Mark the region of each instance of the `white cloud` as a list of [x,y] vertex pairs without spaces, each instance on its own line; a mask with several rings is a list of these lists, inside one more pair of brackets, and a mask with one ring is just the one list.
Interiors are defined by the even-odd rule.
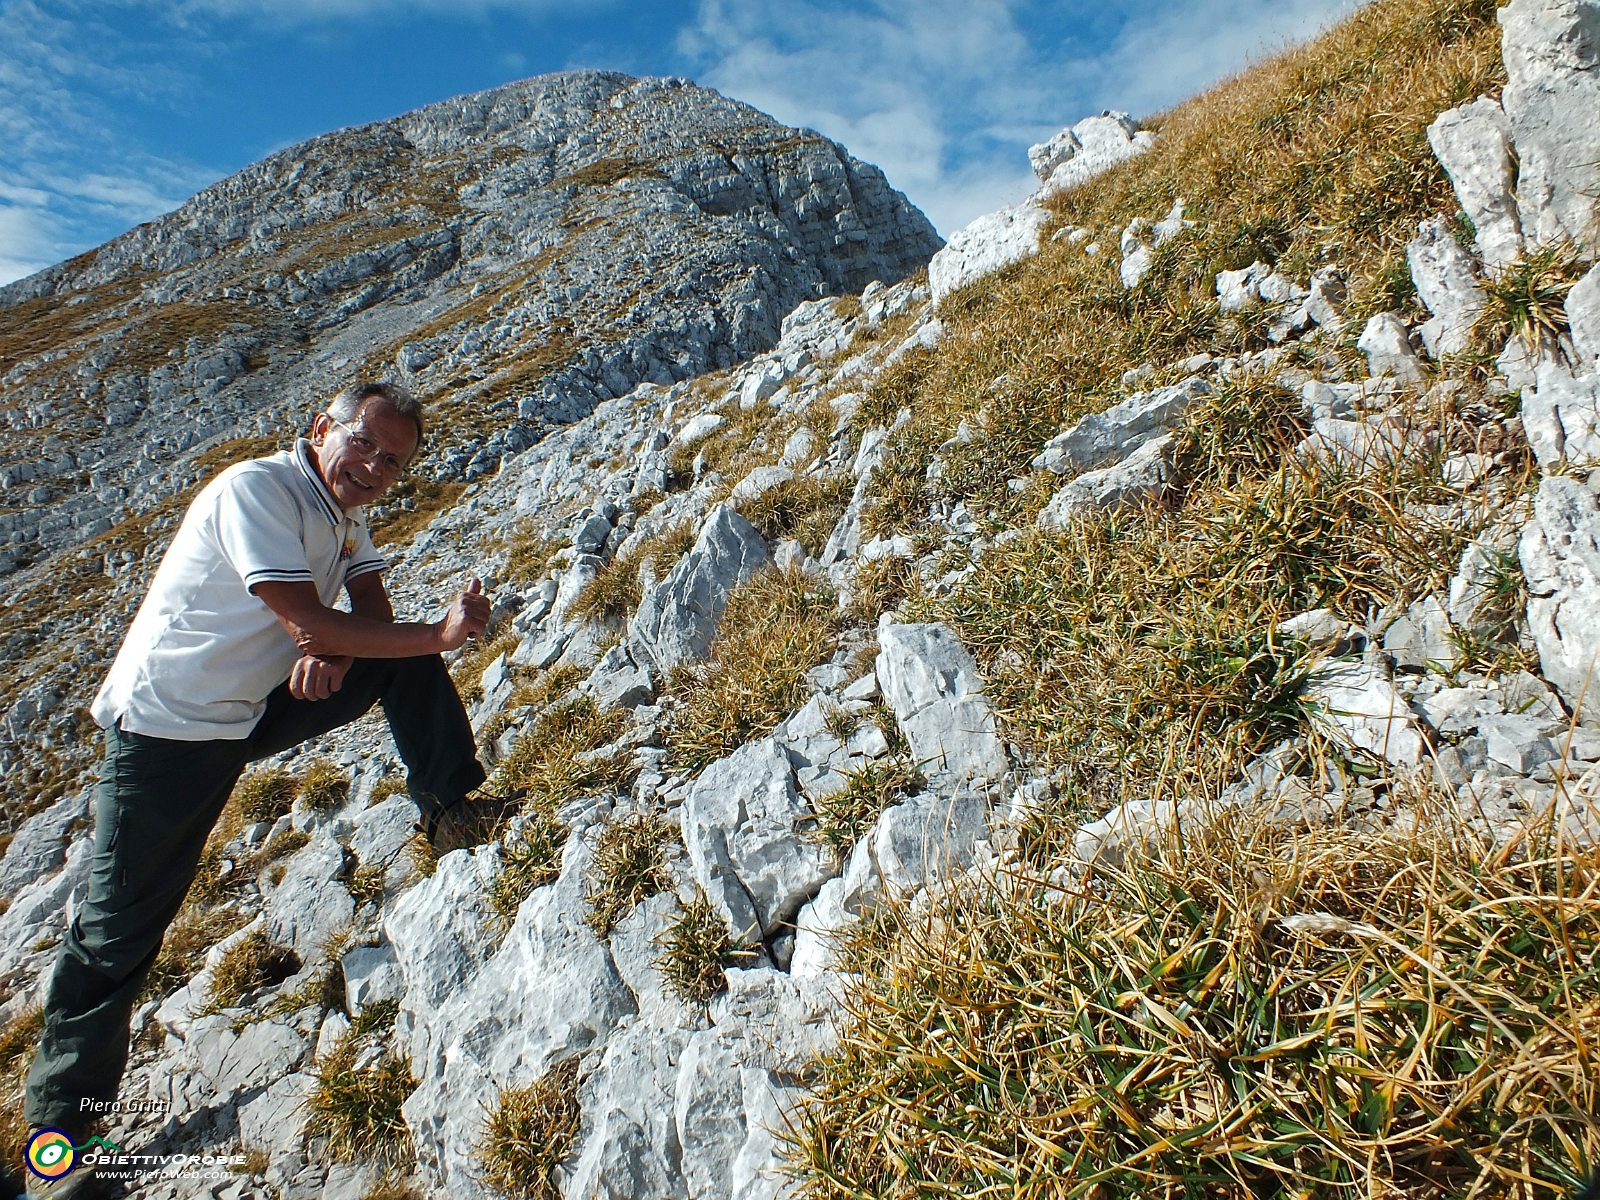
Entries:
[[433,15],[474,18],[496,11],[540,15],[561,12],[601,10],[615,6],[617,0],[180,0],[160,7],[173,19],[180,22],[195,19],[220,18],[253,20],[274,25],[332,25],[355,18],[379,17],[390,22],[410,16]]
[[49,231],[41,226],[41,211],[7,204],[0,204],[0,286],[49,266],[51,259],[39,257],[39,248],[51,244],[53,238]]
[[1110,18],[1121,26],[1083,45],[1107,11],[1088,0],[1046,10],[1025,7],[1019,0],[873,0],[846,11],[819,0],[791,0],[780,7],[757,0],[701,0],[697,18],[680,36],[679,49],[698,69],[700,79],[791,124],[809,126],[843,143],[858,157],[876,163],[947,235],[982,213],[1019,200],[1035,187],[1025,155],[1028,145],[1091,113],[1113,106],[1144,115],[1163,109],[1293,40],[1309,36],[1351,8],[1350,0],[1151,0],[1118,7]]
[[92,7],[66,1],[57,11],[45,11],[33,0],[13,0],[0,6],[0,206],[0,283],[23,277],[168,210],[216,176],[216,172],[148,153],[119,135],[114,106],[125,98],[145,99],[180,93],[183,85],[175,72],[100,24]]

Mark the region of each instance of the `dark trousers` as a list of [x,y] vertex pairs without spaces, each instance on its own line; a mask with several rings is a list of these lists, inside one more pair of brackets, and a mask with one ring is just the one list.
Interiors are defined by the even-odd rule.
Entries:
[[355,661],[338,692],[323,701],[297,701],[283,684],[271,694],[260,722],[248,739],[187,742],[151,737],[114,728],[106,731],[106,753],[95,797],[94,851],[87,897],[64,938],[47,992],[44,1032],[27,1084],[25,1116],[32,1125],[81,1124],[90,1113],[82,1101],[115,1101],[127,1060],[132,1006],[159,952],[164,933],[183,903],[209,835],[245,765],[342,726],[382,704],[414,798],[429,810],[453,803],[484,781],[470,724],[444,664],[438,656]]

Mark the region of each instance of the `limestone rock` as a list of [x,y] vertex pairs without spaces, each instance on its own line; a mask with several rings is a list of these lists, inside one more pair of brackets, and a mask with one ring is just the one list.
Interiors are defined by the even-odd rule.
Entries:
[[1112,466],[1082,473],[1061,488],[1038,515],[1036,522],[1040,529],[1060,528],[1076,515],[1107,510],[1159,500],[1165,493],[1175,473],[1170,455],[1175,435],[1163,433],[1141,444],[1123,460]]
[[892,894],[904,894],[928,884],[952,879],[973,863],[977,843],[988,836],[989,803],[986,794],[962,788],[948,796],[930,792],[915,796],[886,810],[868,836],[880,884]]
[[1564,306],[1569,325],[1579,373],[1600,373],[1600,265],[1590,269],[1575,285],[1568,294]]
[[1515,158],[1511,143],[1511,126],[1499,102],[1487,96],[1442,113],[1426,131],[1431,148],[1451,179],[1461,209],[1473,223],[1478,249],[1486,266],[1497,270],[1515,261],[1522,254],[1522,233],[1515,189]]
[[675,1088],[675,1120],[678,1144],[682,1147],[682,1167],[687,1194],[694,1200],[730,1200],[732,1163],[748,1136],[738,1055],[727,1039],[715,1028],[694,1033],[685,1047]]
[[696,878],[738,939],[749,945],[793,917],[835,871],[830,854],[804,831],[803,823],[814,814],[796,789],[789,755],[770,737],[745,746],[706,768],[692,786],[682,808],[683,835]]
[[384,931],[398,958],[405,987],[398,1025],[403,1047],[414,1061],[427,1056],[429,1016],[471,982],[494,949],[497,938],[495,915],[486,893],[502,869],[497,843],[475,851],[459,850],[442,856],[434,873],[385,906]]
[[1437,668],[1447,672],[1454,668],[1460,653],[1452,635],[1451,623],[1445,607],[1438,596],[1429,596],[1415,602],[1385,630],[1383,647],[1394,659],[1396,666],[1418,668]]
[[1261,301],[1260,283],[1271,275],[1270,265],[1258,260],[1248,267],[1236,270],[1218,272],[1216,279],[1216,288],[1219,299],[1219,306],[1224,313],[1235,313]]
[[65,795],[22,823],[16,830],[0,864],[0,900],[9,901],[27,884],[52,873],[64,863],[74,825],[87,819],[94,788],[88,788]]
[[1379,313],[1369,319],[1358,341],[1358,346],[1367,356],[1370,374],[1374,377],[1390,375],[1403,384],[1419,384],[1426,378],[1411,346],[1405,325],[1396,313]]
[[608,1043],[595,1069],[583,1080],[579,1095],[584,1119],[577,1144],[576,1160],[565,1190],[572,1197],[684,1197],[683,1159],[674,1104],[674,1091],[690,1034],[683,1028],[661,1028],[627,1017]]
[[1049,440],[1031,463],[1034,470],[1046,469],[1058,474],[1069,474],[1121,459],[1162,432],[1202,398],[1211,394],[1213,388],[1203,379],[1195,377],[1176,385],[1136,394],[1104,411],[1087,415]]
[[651,703],[654,695],[652,679],[648,668],[636,663],[628,642],[619,642],[606,651],[582,686],[584,691],[591,695],[601,711],[608,711],[615,708],[632,709]]
[[926,774],[962,778],[981,777],[997,781],[1008,767],[1005,752],[976,664],[951,628],[943,624],[879,624],[876,678],[910,745],[912,756]]
[[1518,550],[1529,593],[1526,621],[1539,653],[1542,675],[1572,708],[1580,702],[1585,723],[1600,724],[1600,688],[1593,678],[1600,649],[1600,513],[1595,498],[1576,479],[1551,475],[1541,481],[1534,506],[1534,515],[1522,532]]
[[1535,387],[1523,389],[1522,419],[1525,435],[1541,466],[1550,469],[1564,461],[1570,465],[1589,465],[1600,463],[1600,376],[1589,374],[1576,378],[1562,365],[1547,360],[1537,367]]
[[485,1107],[493,1104],[498,1088],[525,1086],[564,1059],[602,1045],[621,1019],[637,1011],[632,996],[617,973],[607,950],[586,923],[585,880],[592,856],[580,837],[569,841],[558,882],[534,891],[524,902],[503,942],[478,972],[429,1018],[429,1050],[411,1064],[421,1083],[404,1105],[404,1114],[417,1145],[420,1166],[444,1191],[463,1200],[476,1200],[484,1194],[474,1176],[472,1148]]
[[730,593],[768,561],[767,548],[759,533],[729,505],[718,505],[708,516],[693,548],[674,566],[665,579],[644,597],[628,628],[634,662],[648,666],[655,678],[663,678],[676,666],[705,657]]
[[340,959],[344,984],[346,1008],[351,1016],[357,1016],[369,1005],[377,1001],[401,999],[405,981],[399,960],[393,948],[386,941],[376,946],[360,945],[348,950]]
[[1411,711],[1390,680],[1386,669],[1376,662],[1332,660],[1314,672],[1305,690],[1305,697],[1319,706],[1315,718],[1336,739],[1401,766],[1416,766],[1421,760],[1426,746]]
[[332,933],[348,925],[356,910],[346,882],[351,867],[346,851],[325,827],[314,834],[311,842],[287,860],[284,878],[266,894],[267,934],[272,943],[292,947],[304,962],[314,962]]
[[982,216],[951,236],[947,245],[936,253],[929,264],[929,283],[935,305],[951,292],[1036,253],[1041,235],[1051,218],[1047,210],[1030,201]]
[[1335,418],[1319,418],[1313,421],[1312,433],[1296,446],[1296,453],[1303,458],[1321,458],[1337,465],[1340,469],[1356,473],[1365,473],[1391,466],[1406,455],[1413,442],[1408,430],[1386,417],[1376,417],[1365,420],[1343,420]]
[[1471,255],[1458,244],[1442,217],[1421,222],[1418,236],[1407,245],[1407,258],[1417,293],[1434,317],[1422,327],[1422,336],[1430,354],[1436,360],[1443,356],[1460,354],[1470,347],[1472,327],[1485,305],[1486,297],[1476,278]]
[[1147,150],[1154,142],[1154,133],[1138,130],[1137,125],[1125,112],[1106,110],[1098,116],[1087,118],[1060,132],[1047,142],[1031,147],[1028,153],[1036,177],[1040,179],[1044,193],[1068,190]]
[[1497,14],[1502,28],[1502,55],[1509,80],[1501,95],[1519,162],[1517,197],[1524,234],[1541,244],[1569,242],[1595,246],[1597,207],[1600,203],[1600,123],[1593,118],[1600,109],[1600,7],[1591,0],[1514,0]]

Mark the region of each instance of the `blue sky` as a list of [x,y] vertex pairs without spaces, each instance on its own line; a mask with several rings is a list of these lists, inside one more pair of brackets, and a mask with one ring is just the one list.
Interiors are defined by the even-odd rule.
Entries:
[[548,71],[584,67],[687,76],[796,124],[816,128],[883,169],[946,233],[1032,190],[1025,148],[1084,116],[1111,106],[1142,115],[1162,109],[1286,43],[1308,36],[1349,10],[1351,0],[906,0],[681,0],[657,4],[596,0],[0,0],[0,284],[71,256],[173,207],[202,187],[277,149],[333,128],[389,117],[434,101]]

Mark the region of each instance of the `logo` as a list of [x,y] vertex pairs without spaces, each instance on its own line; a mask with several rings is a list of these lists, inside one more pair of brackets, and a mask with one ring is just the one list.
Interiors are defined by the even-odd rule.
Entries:
[[352,536],[343,542],[339,556],[339,561],[342,562],[352,558],[356,547],[355,539]]
[[100,1137],[94,1137],[82,1146],[75,1146],[65,1132],[57,1128],[45,1128],[34,1133],[27,1143],[25,1156],[29,1168],[36,1176],[53,1181],[66,1177],[78,1165],[80,1152],[98,1146],[120,1154],[120,1147]]
[[47,1180],[55,1180],[63,1178],[73,1170],[77,1162],[76,1150],[70,1138],[61,1129],[47,1128],[35,1132],[26,1145],[26,1159],[29,1169],[36,1175]]

